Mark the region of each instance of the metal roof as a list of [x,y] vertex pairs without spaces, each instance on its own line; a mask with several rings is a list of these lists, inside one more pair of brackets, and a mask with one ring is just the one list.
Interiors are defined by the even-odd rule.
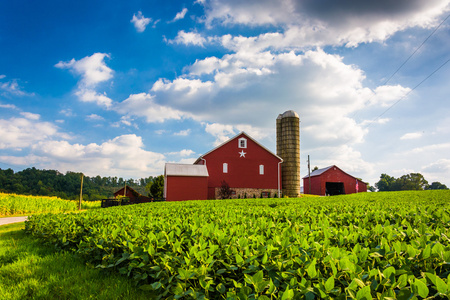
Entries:
[[[335,165],[330,166],[325,168],[315,170],[312,172],[310,174],[311,177],[320,175],[325,172],[332,168],[333,167],[335,167]],[[308,178],[308,176],[304,176],[306,177],[303,177],[303,179]]]
[[166,163],[165,166],[165,175],[168,176],[188,176],[207,177],[209,176],[208,171],[205,165],[180,164],[174,163]]

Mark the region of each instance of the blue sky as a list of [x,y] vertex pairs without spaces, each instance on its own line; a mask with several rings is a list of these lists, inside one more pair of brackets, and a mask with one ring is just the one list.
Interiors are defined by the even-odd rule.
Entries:
[[[301,117],[301,176],[307,175],[306,157],[310,154],[312,166],[325,167],[333,164],[373,185],[383,172],[396,177],[413,172],[421,172],[429,182],[440,181],[450,187],[450,85],[450,50],[450,0],[348,1],[279,0],[219,1],[198,0],[194,1],[1,1],[0,6],[0,167],[18,170],[30,167],[82,172],[90,176],[98,175],[137,178],[162,174],[165,162],[192,163],[197,157],[243,130],[275,153],[275,122],[277,115],[292,108]],[[393,77],[388,79],[428,37],[427,41]],[[421,82],[441,66],[438,71],[421,84]]]

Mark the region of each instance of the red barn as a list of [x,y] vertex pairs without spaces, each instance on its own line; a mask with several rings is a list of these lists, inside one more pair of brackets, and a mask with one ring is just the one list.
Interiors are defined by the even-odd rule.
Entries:
[[[242,132],[214,149],[201,156],[195,161],[194,166],[204,166],[207,170],[204,174],[208,173],[206,191],[207,199],[217,199],[223,182],[227,183],[231,189],[233,198],[268,197],[278,196],[281,186],[281,179],[280,166],[282,159],[260,144],[244,132]],[[170,182],[170,176],[167,176],[168,168],[171,164],[166,164],[165,196],[168,201],[172,201],[171,195],[178,194],[182,194],[183,186],[189,186],[188,190],[194,190],[200,193],[206,182],[199,180],[193,182],[194,179],[187,169],[178,174],[178,181]],[[191,195],[179,200],[202,199],[204,198],[195,198]]]
[[164,177],[164,196],[167,201],[197,200],[207,200],[208,182],[208,171],[206,166],[200,165],[176,164],[170,163],[166,163]]
[[336,166],[335,165],[316,170],[310,174],[311,178],[310,182],[311,184],[311,191],[309,191],[309,177],[307,176],[303,177],[303,184],[304,194],[325,195],[331,195],[348,194],[362,192],[367,192],[367,184],[357,178],[346,173]]
[[125,186],[125,187],[120,189],[114,193],[114,198],[117,198],[121,196],[126,197],[128,197],[130,202],[133,203],[151,202],[151,198],[142,195],[130,187],[129,186]]

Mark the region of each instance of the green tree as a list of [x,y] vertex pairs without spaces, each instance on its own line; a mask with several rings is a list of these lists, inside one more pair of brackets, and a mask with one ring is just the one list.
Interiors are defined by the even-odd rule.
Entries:
[[439,182],[433,182],[426,188],[429,190],[437,190],[448,189],[446,185]]
[[404,175],[397,179],[395,183],[395,190],[424,190],[428,187],[428,183],[425,179],[422,174],[418,173],[409,173],[411,174]]
[[396,179],[386,174],[381,174],[380,179],[376,184],[375,182],[375,186],[378,190],[379,191],[393,191],[395,187],[395,183]]
[[164,189],[164,177],[165,176],[161,175],[154,178],[153,177],[153,181],[150,187],[150,191],[151,195],[155,198],[161,198],[163,197]]

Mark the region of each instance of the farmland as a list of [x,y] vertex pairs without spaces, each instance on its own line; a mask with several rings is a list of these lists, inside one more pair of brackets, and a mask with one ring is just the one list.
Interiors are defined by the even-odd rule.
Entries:
[[[29,196],[13,194],[0,193],[0,217],[5,216],[23,215],[37,213],[52,213],[74,211],[78,209],[78,202],[74,201],[64,200],[56,197],[38,196]],[[95,208],[100,206],[100,202],[92,202],[82,201],[82,209]]]
[[450,207],[450,191],[408,192],[365,193],[332,197],[289,199],[259,199],[179,202],[175,203],[153,203],[88,211],[80,214],[45,214],[32,216],[26,224],[26,231],[61,249],[77,252],[89,265],[128,276],[151,297],[163,299],[171,298],[218,299],[275,299],[354,298],[358,299],[387,298],[408,299],[434,297],[450,297]]

